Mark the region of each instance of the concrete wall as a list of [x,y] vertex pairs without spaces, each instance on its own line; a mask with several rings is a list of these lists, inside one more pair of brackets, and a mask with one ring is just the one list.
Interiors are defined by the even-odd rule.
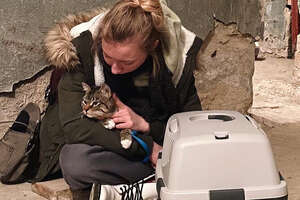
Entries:
[[292,57],[291,46],[291,10],[285,6],[289,3],[285,0],[263,0],[264,4],[263,13],[264,11],[264,34],[262,40],[260,44],[260,49],[262,53],[272,55],[278,57]]
[[13,0],[0,0],[0,58],[0,92],[11,92],[14,84],[22,80],[28,79],[41,70],[46,64],[43,57],[43,51],[42,44],[44,35],[54,23],[65,15],[70,13],[74,13],[99,6],[107,6],[112,4],[113,0],[29,0]]
[[262,26],[260,10],[262,9],[260,0],[192,0],[167,0],[168,4],[180,17],[183,23],[188,29],[192,30],[196,33],[202,38],[205,39],[209,32],[213,30],[215,26],[215,21],[219,21],[226,24],[236,23],[238,29],[240,33],[245,34],[249,34],[254,37],[258,35],[262,35]]
[[[104,7],[109,6],[116,1],[114,0],[28,0],[2,0],[0,3],[0,67],[0,92],[9,92],[13,91],[13,85],[19,81],[28,79],[41,70],[46,64],[43,55],[42,43],[44,35],[55,22],[67,14],[102,6]],[[258,0],[240,0],[238,1],[232,0],[167,0],[169,5],[181,18],[184,25],[204,39],[210,31],[214,30],[214,23],[216,19],[225,23],[225,24],[236,23],[239,31],[243,34],[248,33],[254,36],[258,35],[260,31],[260,19],[259,12],[260,6]]]

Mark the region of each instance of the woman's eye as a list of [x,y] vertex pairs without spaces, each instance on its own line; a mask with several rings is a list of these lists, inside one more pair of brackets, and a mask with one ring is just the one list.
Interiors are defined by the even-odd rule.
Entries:
[[112,59],[112,58],[103,52],[103,57],[106,59]]
[[135,62],[124,62],[123,64],[129,66],[127,65],[131,65]]

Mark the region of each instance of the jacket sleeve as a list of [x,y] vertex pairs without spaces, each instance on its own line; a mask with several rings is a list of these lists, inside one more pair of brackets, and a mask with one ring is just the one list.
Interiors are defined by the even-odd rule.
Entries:
[[189,111],[202,110],[202,108],[200,100],[198,96],[197,91],[195,85],[195,79],[193,73],[191,73],[189,77],[190,77],[188,81],[185,82],[187,83],[183,85],[182,90],[180,93],[181,94],[180,98],[179,98],[182,103],[181,104],[180,112],[185,112]]
[[[193,47],[189,54],[187,58],[186,64],[183,71],[181,78],[176,88],[178,96],[178,107],[176,111],[177,113],[180,112],[184,112],[198,110],[202,110],[200,99],[199,99],[195,85],[195,80],[193,72],[194,68],[195,70],[197,52],[201,45],[202,41],[197,39],[194,43],[197,44],[198,48],[197,47]],[[150,134],[155,142],[161,145],[163,144],[164,137],[167,121],[168,120],[164,120],[158,121],[159,120],[150,123]]]
[[[64,132],[64,138],[67,143],[83,143],[91,145],[99,145],[103,147],[108,150],[115,152],[129,159],[134,160],[139,160],[143,159],[146,155],[146,153],[142,147],[134,140],[130,148],[125,150],[120,143],[120,138],[119,131],[114,131],[106,129],[103,126],[99,121],[82,117],[81,101],[84,94],[81,83],[85,80],[84,73],[76,71],[77,72],[68,72],[64,75],[60,81],[58,88],[59,119]],[[138,137],[142,139],[148,146],[151,153],[152,151],[153,141],[151,137],[146,135],[139,134]]]
[[200,38],[196,37],[190,50],[188,51],[185,65],[181,78],[177,86],[178,90],[180,106],[180,112],[192,111],[197,110],[202,110],[201,102],[198,95],[197,90],[195,86],[194,70],[195,70],[197,63],[197,55],[202,44],[202,40]]
[[[196,110],[202,110],[201,104],[199,98],[197,94],[197,91],[194,84],[196,84],[195,83],[193,75],[192,73],[189,79],[189,80],[185,82],[186,84],[182,87],[182,91],[178,92],[179,94],[179,106],[177,112],[184,112]],[[165,120],[157,120],[150,123],[150,131],[149,133],[152,137],[155,142],[161,145],[163,145],[164,136],[167,123],[167,119]]]

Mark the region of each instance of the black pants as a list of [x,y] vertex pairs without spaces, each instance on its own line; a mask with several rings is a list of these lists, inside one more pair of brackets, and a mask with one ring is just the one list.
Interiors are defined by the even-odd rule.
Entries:
[[99,183],[105,185],[115,185],[119,184],[132,183],[144,178],[154,173],[154,169],[150,166],[141,162],[130,161],[123,157],[115,153],[109,151],[105,151],[101,146],[92,146],[84,144],[69,144],[64,146],[60,154],[60,166],[62,170],[63,176],[66,181],[72,189],[84,189],[92,186],[93,183]]

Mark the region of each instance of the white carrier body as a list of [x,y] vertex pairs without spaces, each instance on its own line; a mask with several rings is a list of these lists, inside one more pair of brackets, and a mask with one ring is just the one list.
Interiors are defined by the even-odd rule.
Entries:
[[191,112],[179,113],[170,117],[166,129],[163,149],[157,164],[156,174],[157,186],[159,197],[163,200],[195,200],[244,199],[248,200],[257,199],[287,199],[287,188],[286,183],[279,174],[275,164],[270,143],[265,133],[255,122],[252,118],[233,111],[195,111]]

